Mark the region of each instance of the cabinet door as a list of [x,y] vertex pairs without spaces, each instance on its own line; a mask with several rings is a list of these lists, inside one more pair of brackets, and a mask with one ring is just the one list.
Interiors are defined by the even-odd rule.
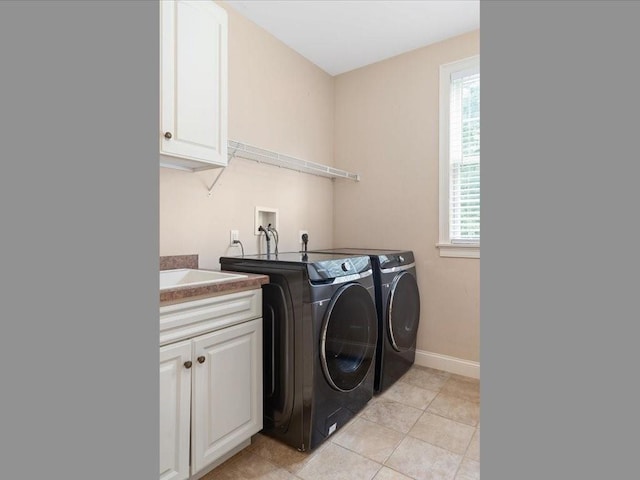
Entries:
[[211,0],[161,0],[161,116],[160,153],[169,157],[161,157],[161,165],[192,170],[227,164],[227,12]]
[[191,360],[191,341],[185,341],[160,348],[160,480],[180,480],[189,478],[189,444],[190,422],[191,374],[192,368],[187,368],[184,363]]
[[192,474],[196,473],[262,429],[262,318],[204,335],[193,340],[194,371],[192,393]]

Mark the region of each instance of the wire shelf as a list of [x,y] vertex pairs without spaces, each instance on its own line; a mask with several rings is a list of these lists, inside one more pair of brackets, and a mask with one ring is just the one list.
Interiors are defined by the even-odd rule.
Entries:
[[229,158],[238,157],[279,167],[330,178],[342,178],[359,181],[361,175],[352,173],[329,166],[309,161],[299,159],[286,155],[256,147],[233,140],[228,140],[228,154]]

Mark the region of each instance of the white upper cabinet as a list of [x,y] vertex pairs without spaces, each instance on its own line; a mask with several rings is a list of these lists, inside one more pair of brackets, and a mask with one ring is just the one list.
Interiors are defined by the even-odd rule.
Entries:
[[211,0],[162,0],[160,4],[161,32],[160,65],[161,69],[160,80],[160,165],[192,171],[223,166],[227,165],[227,40],[228,23],[226,11]]

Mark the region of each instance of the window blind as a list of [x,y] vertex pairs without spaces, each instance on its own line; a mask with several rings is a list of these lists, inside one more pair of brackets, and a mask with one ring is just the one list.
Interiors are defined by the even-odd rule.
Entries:
[[478,68],[457,72],[451,76],[450,100],[449,151],[449,234],[451,243],[479,243],[480,237],[480,77]]

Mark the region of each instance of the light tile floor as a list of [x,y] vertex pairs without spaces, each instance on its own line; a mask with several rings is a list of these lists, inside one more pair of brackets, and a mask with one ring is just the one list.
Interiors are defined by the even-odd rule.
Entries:
[[262,434],[254,435],[251,445],[206,475],[201,480],[476,480],[480,478],[479,438],[480,434],[479,418],[480,388],[478,380],[424,367],[414,365],[401,379],[381,395],[375,396],[357,416],[313,451],[303,453]]

